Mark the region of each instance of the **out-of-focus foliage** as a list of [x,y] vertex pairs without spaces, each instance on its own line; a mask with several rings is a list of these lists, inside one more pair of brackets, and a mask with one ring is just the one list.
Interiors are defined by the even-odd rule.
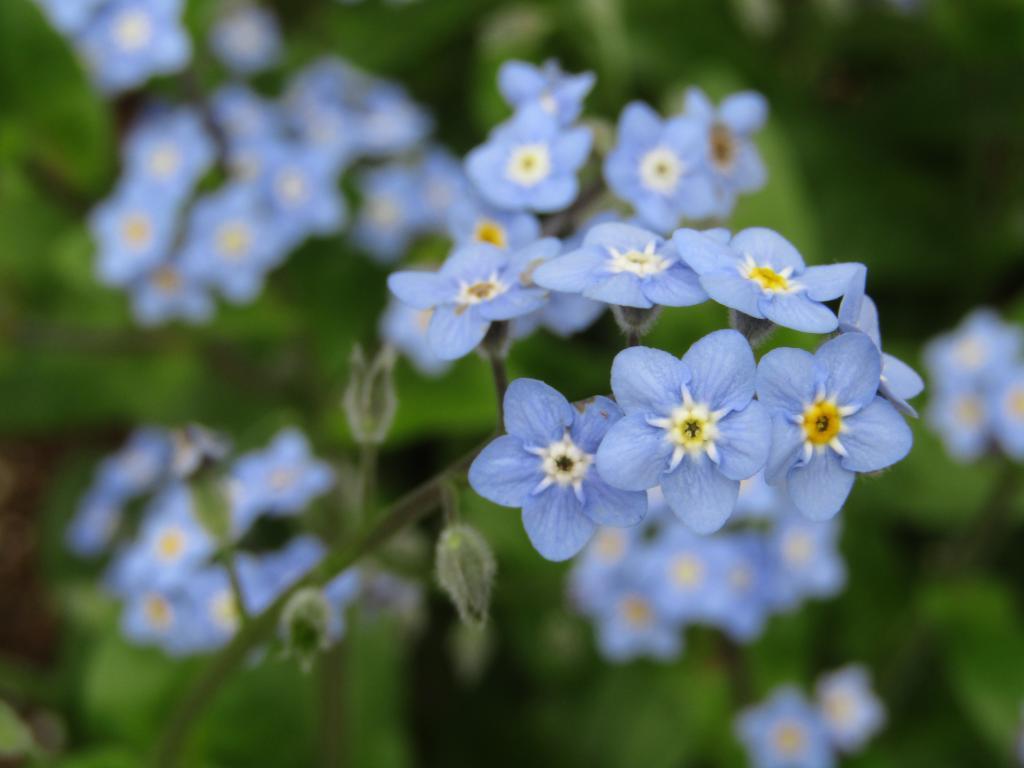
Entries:
[[[919,367],[921,344],[981,302],[1000,307],[1007,319],[1024,322],[1024,8],[1013,0],[921,0],[918,11],[901,14],[882,1],[672,0],[424,0],[406,5],[279,0],[287,66],[256,81],[275,93],[288,72],[329,51],[402,82],[437,117],[440,139],[461,155],[507,114],[492,83],[505,58],[558,56],[570,71],[594,69],[600,77],[586,114],[611,121],[632,97],[671,108],[690,84],[717,96],[745,86],[765,93],[773,112],[758,141],[771,177],[766,190],[741,200],[734,226],[765,225],[784,233],[812,263],[859,261],[867,264],[889,351]],[[73,561],[63,549],[63,529],[95,461],[138,423],[202,422],[231,434],[242,449],[264,444],[283,424],[298,424],[324,456],[340,462],[354,447],[340,403],[354,342],[371,348],[385,299],[384,272],[339,237],[310,241],[270,278],[261,299],[245,307],[222,306],[210,325],[145,331],[134,326],[124,296],[97,283],[83,213],[107,193],[116,175],[119,113],[93,90],[65,44],[29,0],[0,3],[0,404],[0,520],[16,520],[0,534],[0,692],[45,745],[62,745],[52,764],[68,768],[140,766],[163,720],[203,660],[178,661],[126,644],[93,569]],[[451,656],[457,618],[439,594],[418,631],[389,619],[358,618],[348,630],[343,737],[350,766],[491,765],[697,766],[746,764],[732,731],[737,702],[726,657],[713,631],[691,632],[681,661],[609,666],[597,658],[587,624],[569,611],[564,594],[565,568],[538,559],[514,514],[466,492],[460,514],[487,537],[500,563],[491,611],[493,649],[479,680],[464,683]],[[852,660],[869,665],[889,710],[888,728],[849,766],[1008,765],[1024,694],[1024,536],[1024,470],[993,461],[953,465],[936,437],[915,423],[915,450],[881,480],[860,482],[845,510],[842,546],[851,579],[843,596],[772,620],[764,637],[744,652],[755,697],[789,681],[809,686],[818,673]],[[319,684],[276,656],[230,681],[198,726],[185,764],[199,766],[309,766],[319,751]],[[394,498],[487,435],[494,419],[492,386],[485,364],[471,355],[438,380],[423,380],[402,360],[397,365],[398,417],[381,455],[381,497]],[[608,366],[622,339],[607,317],[572,344],[541,333],[512,348],[510,374],[541,378],[574,399],[608,391]],[[685,312],[667,312],[648,342],[677,354],[725,320],[722,307],[710,303]],[[186,19],[199,49],[210,21],[209,0],[190,0]],[[200,52],[200,77],[210,85],[225,76]],[[19,739],[14,713],[2,713],[0,738]],[[181,84],[170,76],[150,87],[179,97]],[[418,243],[422,258],[437,257],[443,245]],[[33,556],[15,560],[11,536]],[[799,334],[784,332],[779,343],[807,344]]]

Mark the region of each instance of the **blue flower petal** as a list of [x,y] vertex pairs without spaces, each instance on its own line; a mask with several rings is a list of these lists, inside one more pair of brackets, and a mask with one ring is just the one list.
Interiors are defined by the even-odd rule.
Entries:
[[554,485],[539,494],[528,497],[522,511],[522,521],[527,534],[535,549],[546,559],[552,561],[563,561],[578,553],[592,537],[598,527],[581,511],[581,505],[571,488]]
[[738,332],[729,328],[710,333],[693,344],[681,360],[690,370],[691,378],[689,389],[696,402],[707,404],[713,410],[736,410],[744,407],[753,399],[755,388],[755,361],[749,342]]
[[631,527],[641,522],[647,514],[647,494],[643,491],[628,491],[615,488],[607,484],[592,471],[583,482],[583,493],[584,497],[583,512],[590,520],[599,525],[617,527]]
[[471,309],[449,305],[443,305],[435,309],[431,318],[427,333],[427,340],[433,352],[442,360],[455,360],[468,354],[480,344],[490,326],[490,321],[482,318]]
[[436,273],[423,271],[400,271],[390,275],[387,281],[389,289],[402,302],[417,309],[430,309],[437,305],[451,300],[455,292],[455,288],[450,282]]
[[840,462],[845,469],[856,472],[874,472],[889,466],[903,459],[912,448],[913,438],[910,428],[892,405],[886,400],[876,397],[873,401],[852,416],[844,420],[845,430],[838,436],[847,454]]
[[878,390],[881,374],[881,355],[878,349],[864,333],[846,333],[822,345],[815,355],[815,359],[825,372],[825,389],[828,396],[835,397],[839,406],[865,406],[873,400]]
[[784,413],[778,412],[773,417],[771,423],[771,437],[770,448],[765,467],[765,479],[770,484],[777,484],[784,479],[788,470],[798,462],[802,454],[805,437],[803,430]]
[[653,306],[653,302],[646,297],[643,292],[640,279],[635,275],[624,272],[603,277],[597,282],[589,286],[583,291],[583,295],[591,299],[602,301],[608,304],[645,309]]
[[759,300],[758,305],[762,315],[778,325],[800,331],[811,333],[828,333],[838,328],[838,320],[833,312],[827,307],[800,293],[793,294],[776,294],[772,296],[762,296]]
[[571,427],[577,412],[561,393],[543,382],[534,379],[520,378],[510,384],[506,393],[503,406],[506,432],[519,438],[529,447],[546,447],[551,443],[563,438],[566,430]]
[[596,468],[601,478],[610,485],[624,490],[637,491],[647,490],[657,485],[672,453],[672,446],[665,438],[665,431],[649,425],[641,413],[623,418],[611,427],[598,448],[596,456]]
[[743,277],[735,269],[708,273],[700,276],[700,283],[710,297],[720,304],[739,311],[756,318],[764,317],[759,306],[759,300],[762,295],[761,291],[755,283]]
[[600,276],[603,265],[607,260],[607,256],[596,247],[585,247],[556,258],[538,267],[533,274],[533,280],[538,285],[551,290],[574,293],[580,293]]
[[902,399],[909,399],[915,397],[923,391],[925,386],[924,382],[919,374],[907,364],[891,355],[883,353],[883,361],[882,372],[883,380],[894,394]]
[[577,414],[571,430],[571,436],[574,443],[582,450],[591,454],[596,452],[602,440],[611,426],[623,417],[623,411],[615,401],[603,396],[597,396],[586,403],[582,413]]
[[529,207],[533,210],[543,213],[552,213],[568,207],[578,195],[578,182],[575,176],[569,175],[560,175],[544,181],[532,189],[529,195]]
[[813,402],[818,381],[819,369],[812,354],[803,350],[783,347],[769,351],[760,360],[756,375],[756,386],[758,399],[771,411],[780,410],[787,414],[796,415],[802,413],[806,405]]
[[700,455],[695,459],[687,456],[673,472],[661,476],[661,484],[666,502],[677,516],[693,531],[700,534],[710,534],[720,529],[728,519],[735,507],[739,489],[739,482],[725,477],[706,456]]
[[692,306],[706,301],[708,297],[701,285],[695,272],[681,263],[676,263],[660,274],[642,281],[641,289],[646,297],[655,304],[672,307]]
[[536,455],[527,453],[520,438],[510,435],[504,435],[497,438],[485,447],[472,463],[468,475],[470,485],[481,496],[497,504],[509,507],[522,507],[526,499],[543,478],[540,461]]
[[799,282],[803,284],[809,297],[817,301],[827,301],[843,296],[847,292],[864,270],[863,265],[856,263],[842,263],[820,266],[808,267],[799,277]]
[[658,248],[662,244],[662,237],[644,228],[618,222],[606,222],[594,226],[586,235],[584,239],[584,245],[603,248],[607,255],[609,247],[620,251],[637,250],[642,252],[653,240]]
[[611,373],[611,385],[615,398],[625,413],[666,414],[682,401],[682,387],[690,382],[691,376],[689,370],[679,359],[664,351],[643,346],[627,348],[618,353],[613,361]]
[[[728,230],[712,230],[704,232],[686,228],[677,230],[673,235],[672,241],[681,259],[699,274],[727,270],[736,270],[739,260],[736,254],[728,245],[729,235]],[[724,242],[721,233],[725,233]]]
[[840,511],[852,488],[856,476],[854,472],[844,469],[841,465],[839,457],[833,450],[827,448],[823,451],[816,451],[807,465],[794,467],[787,476],[787,489],[793,503],[804,516],[812,520],[821,521],[832,518]]
[[723,99],[719,107],[719,116],[723,123],[736,133],[742,135],[748,135],[757,131],[762,127],[768,117],[768,106],[767,101],[761,94],[751,91],[742,91],[728,96]]
[[773,230],[761,227],[753,227],[738,232],[731,241],[732,248],[739,254],[751,256],[758,265],[767,265],[778,271],[790,267],[798,275],[804,271],[805,266],[802,257],[798,251],[789,241]]
[[559,166],[575,171],[586,161],[591,149],[593,136],[590,127],[578,127],[564,132],[556,139],[552,148],[554,159]]
[[539,289],[524,289],[514,288],[493,299],[478,305],[477,310],[480,316],[488,320],[497,321],[508,320],[534,312],[543,307],[547,300],[548,293]]
[[771,443],[771,421],[765,408],[758,401],[752,401],[742,410],[731,413],[717,424],[720,436],[716,444],[719,456],[718,468],[722,474],[731,479],[742,480],[750,478],[763,468],[767,460]]

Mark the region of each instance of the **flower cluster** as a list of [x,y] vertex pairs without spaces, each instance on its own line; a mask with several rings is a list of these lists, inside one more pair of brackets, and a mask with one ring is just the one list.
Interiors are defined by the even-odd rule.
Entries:
[[595,623],[600,651],[609,660],[623,661],[642,656],[664,659],[675,658],[682,650],[685,627],[698,624],[718,627],[737,642],[750,642],[759,637],[769,616],[797,609],[805,599],[833,597],[845,584],[845,567],[837,549],[838,521],[812,522],[795,513],[778,493],[758,476],[742,485],[737,511],[739,517],[757,524],[705,536],[695,535],[670,514],[659,496],[651,495],[651,512],[642,525],[628,529],[602,528],[575,562],[569,576],[569,592],[572,605]]
[[958,328],[931,341],[925,349],[925,359],[935,393],[928,404],[927,420],[943,441],[949,453],[959,461],[972,461],[991,451],[1000,450],[1014,461],[1024,461],[1024,329],[1003,321],[992,309],[978,309],[965,318]]
[[[279,103],[268,101],[241,84],[225,85],[213,94],[206,113],[197,108],[150,105],[130,131],[123,148],[123,174],[115,192],[92,213],[91,225],[98,248],[97,273],[103,283],[129,291],[138,321],[153,325],[177,318],[200,323],[213,315],[212,291],[235,303],[250,303],[261,292],[266,275],[284,261],[290,252],[308,237],[338,233],[348,216],[337,178],[359,158],[379,158],[416,149],[430,130],[430,121],[399,86],[367,76],[338,59],[324,59],[296,74]],[[223,184],[198,193],[200,181],[209,176],[219,150],[222,154]],[[438,153],[429,153],[407,173],[433,180]],[[382,210],[379,205],[371,198],[366,209]],[[240,23],[233,16],[223,23]]]
[[[115,549],[105,580],[108,590],[123,603],[122,630],[132,642],[157,645],[175,656],[209,652],[227,643],[238,627],[242,613],[260,613],[324,556],[326,548],[316,536],[298,534],[279,549],[262,551],[239,550],[228,560],[225,552],[249,532],[260,516],[295,517],[334,485],[334,474],[327,464],[312,457],[306,437],[292,428],[280,432],[266,448],[237,457],[222,480],[228,525],[221,532],[203,515],[201,492],[185,477],[196,470],[195,454],[203,451],[184,434],[146,426],[132,434],[123,448],[103,461],[68,530],[68,544],[77,554],[93,556]],[[345,609],[359,596],[377,606],[409,602],[408,584],[386,573],[352,568],[338,575],[322,588],[330,610],[328,636],[333,642],[343,633]],[[148,496],[137,521],[124,524],[126,504]]]
[[99,88],[110,95],[133,89],[145,83],[150,77],[179,71],[187,65],[192,56],[192,45],[183,24],[184,0],[36,0],[56,28],[71,41],[84,65]]
[[787,686],[777,689],[768,700],[741,713],[737,721],[737,732],[746,749],[755,768],[830,768],[836,764],[839,754],[854,754],[862,750],[868,741],[878,733],[885,724],[886,715],[884,706],[873,691],[867,669],[857,665],[850,665],[820,677],[816,685],[814,701],[810,702],[798,688]]

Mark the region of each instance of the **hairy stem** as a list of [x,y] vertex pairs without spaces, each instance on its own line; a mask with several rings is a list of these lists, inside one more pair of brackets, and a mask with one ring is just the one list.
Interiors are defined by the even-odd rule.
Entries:
[[304,587],[322,585],[367,554],[375,550],[403,528],[421,519],[440,505],[442,484],[450,477],[464,472],[483,446],[478,447],[395,502],[384,516],[352,546],[330,552],[319,564],[308,571],[273,601],[271,605],[242,627],[231,641],[212,661],[172,712],[156,747],[154,763],[159,768],[172,768],[177,765],[187,737],[193,725],[225,681],[249,656],[253,648],[268,637],[276,626],[280,612],[293,594]]

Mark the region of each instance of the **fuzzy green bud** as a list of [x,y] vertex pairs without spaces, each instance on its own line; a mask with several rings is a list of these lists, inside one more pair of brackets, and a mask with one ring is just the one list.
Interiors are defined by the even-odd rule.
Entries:
[[755,318],[737,310],[730,310],[729,314],[730,326],[745,336],[752,347],[756,347],[768,339],[776,327],[772,321],[760,318]]
[[223,476],[200,475],[190,484],[194,508],[196,517],[209,534],[217,541],[225,542],[231,537],[231,506],[227,481]]
[[379,445],[383,442],[393,423],[397,406],[397,400],[392,373],[396,358],[393,347],[385,346],[368,362],[361,346],[356,345],[351,356],[351,368],[350,377],[344,393],[343,406],[352,433],[357,442],[364,445]]
[[437,581],[453,602],[462,621],[472,625],[486,622],[496,570],[496,562],[492,552],[486,541],[475,529],[463,524],[454,524],[444,529],[438,539],[436,551],[436,569]]
[[329,636],[328,631],[330,608],[321,589],[308,587],[299,590],[288,600],[282,612],[281,618],[286,654],[296,659],[304,672],[309,672],[317,656],[329,647]]

